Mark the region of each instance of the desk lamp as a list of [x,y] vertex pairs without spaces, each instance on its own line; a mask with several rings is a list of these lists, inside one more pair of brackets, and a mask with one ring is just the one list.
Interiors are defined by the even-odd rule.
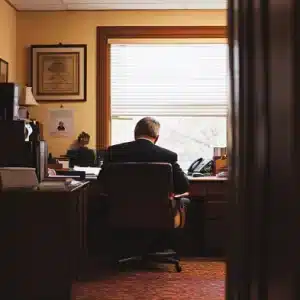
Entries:
[[27,119],[29,119],[29,114],[27,106],[28,107],[33,106],[37,106],[39,105],[36,101],[33,95],[32,91],[32,87],[25,86],[25,91],[22,103],[20,106],[19,110],[19,114],[20,118]]

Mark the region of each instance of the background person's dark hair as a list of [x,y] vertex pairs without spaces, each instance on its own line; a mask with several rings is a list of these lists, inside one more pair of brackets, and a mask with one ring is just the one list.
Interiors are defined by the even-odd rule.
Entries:
[[77,141],[78,139],[78,142],[82,141],[84,139],[89,140],[90,139],[90,135],[89,134],[85,132],[81,132],[78,136]]
[[137,123],[135,128],[134,133],[135,138],[146,136],[153,138],[157,138],[159,135],[160,124],[158,121],[151,117],[144,117]]

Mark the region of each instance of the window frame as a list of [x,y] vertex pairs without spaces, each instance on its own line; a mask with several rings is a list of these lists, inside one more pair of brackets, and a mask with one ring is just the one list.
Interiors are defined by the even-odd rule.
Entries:
[[113,27],[99,26],[97,29],[97,68],[96,91],[96,149],[105,149],[111,144],[111,121],[110,84],[110,39],[162,39],[196,39],[207,38],[211,39],[216,38],[227,38],[227,26],[119,26]]

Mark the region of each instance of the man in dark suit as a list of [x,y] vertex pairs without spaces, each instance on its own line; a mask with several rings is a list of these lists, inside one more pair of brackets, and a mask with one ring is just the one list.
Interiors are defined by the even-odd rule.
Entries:
[[[172,165],[173,173],[173,192],[176,194],[182,194],[188,191],[189,183],[187,178],[177,162],[177,154],[167,149],[157,146],[156,143],[159,137],[160,125],[158,121],[150,117],[146,117],[137,122],[134,132],[135,140],[130,142],[118,144],[112,146],[108,148],[104,156],[104,159],[101,171],[98,177],[98,179],[105,181],[105,171],[108,167],[110,163],[131,162],[158,162],[169,163]],[[177,240],[177,235],[181,233],[181,231],[172,231],[155,237],[155,241],[152,246],[155,247],[154,252],[160,247],[164,248],[165,246],[174,244],[176,249],[175,241]],[[180,198],[180,204],[184,206],[189,203],[189,199],[185,198]],[[109,203],[103,199],[102,204],[106,205],[109,210]],[[172,201],[175,214],[177,210],[175,201]],[[169,248],[167,252],[173,251]]]
[[145,117],[139,121],[136,125],[134,133],[135,141],[114,145],[108,148],[104,158],[102,169],[99,175],[99,178],[104,175],[106,167],[111,163],[126,162],[160,162],[171,163],[173,170],[173,174],[174,194],[182,194],[188,191],[189,183],[187,178],[177,162],[177,154],[167,149],[157,146],[156,143],[159,137],[160,125],[158,121],[150,117]]

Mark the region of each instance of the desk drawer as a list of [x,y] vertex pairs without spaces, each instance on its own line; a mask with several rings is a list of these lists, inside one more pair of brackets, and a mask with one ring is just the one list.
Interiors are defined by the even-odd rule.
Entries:
[[228,182],[226,181],[195,181],[190,183],[189,191],[191,196],[196,197],[202,197],[208,195],[227,195],[228,191]]
[[224,219],[226,217],[227,211],[227,202],[223,201],[210,201],[205,203],[205,210],[204,215],[205,213],[205,219],[208,220]]
[[189,188],[189,192],[192,197],[202,197],[206,195],[206,187],[205,183],[200,183],[202,184],[196,183],[191,183]]
[[224,220],[209,220],[205,222],[204,229],[204,233],[205,249],[204,251],[206,256],[222,256],[225,254],[226,240],[226,225]]
[[226,195],[228,192],[228,186],[227,182],[209,182],[205,184],[206,193],[209,195]]

